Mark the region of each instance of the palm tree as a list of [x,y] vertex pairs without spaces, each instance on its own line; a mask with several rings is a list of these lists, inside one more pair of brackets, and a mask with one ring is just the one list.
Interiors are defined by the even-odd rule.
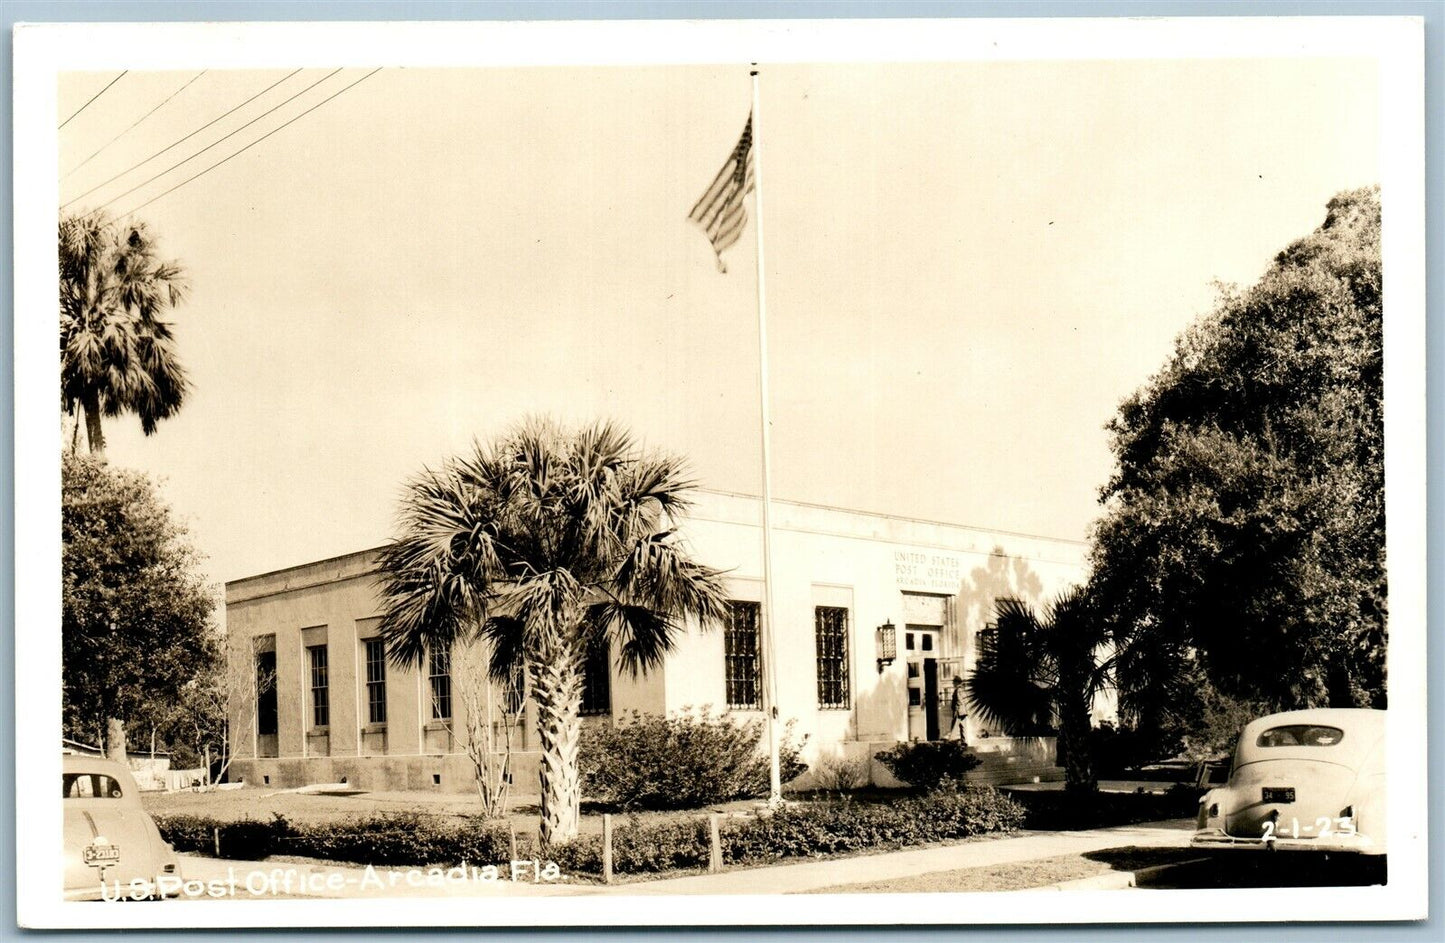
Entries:
[[141,221],[122,224],[101,213],[62,217],[59,226],[61,381],[65,414],[83,413],[90,453],[103,458],[105,444],[100,418],[136,413],[147,436],[155,431],[158,421],[173,416],[182,404],[188,383],[175,351],[171,325],[159,317],[165,308],[178,305],[186,292],[183,274],[177,263],[157,259],[155,241]]
[[690,485],[677,458],[640,452],[629,435],[613,423],[599,423],[572,432],[546,420],[528,420],[492,445],[420,473],[406,488],[396,539],[381,552],[380,567],[385,612],[381,628],[393,662],[420,665],[431,650],[449,651],[454,643],[483,639],[490,645],[489,672],[500,682],[519,664],[525,672],[537,712],[541,759],[541,841],[546,844],[569,841],[577,836],[580,808],[578,750],[584,659],[593,640],[606,639],[618,652],[621,665],[635,674],[658,666],[689,618],[711,627],[724,619],[726,598],[721,572],[693,562],[670,523],[687,509]]
[[[101,212],[61,217],[59,225],[59,263],[61,390],[65,415],[83,414],[90,454],[103,462],[105,443],[100,418],[130,412],[139,415],[145,435],[154,433],[158,420],[170,417],[180,408],[188,385],[184,371],[176,357],[171,325],[158,317],[165,307],[178,305],[185,292],[184,278],[177,263],[157,260],[154,241],[143,222],[122,225]],[[124,719],[107,717],[106,749],[108,754],[124,761],[126,750]],[[77,417],[71,447],[78,436],[81,417]]]
[[964,683],[971,709],[987,723],[994,724],[1013,735],[1034,736],[1050,732],[1057,717],[1060,750],[1064,758],[1067,790],[1093,792],[1097,787],[1089,745],[1093,699],[1110,681],[1113,659],[1098,657],[1108,641],[1102,622],[1091,612],[1085,592],[1075,586],[1058,597],[1040,619],[1026,602],[1011,597],[996,599],[994,629],[980,636],[980,649],[974,670]]

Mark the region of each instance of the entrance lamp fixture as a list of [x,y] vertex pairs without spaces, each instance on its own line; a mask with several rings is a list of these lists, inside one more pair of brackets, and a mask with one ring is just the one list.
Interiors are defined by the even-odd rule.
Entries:
[[889,620],[876,628],[877,658],[878,671],[881,675],[885,668],[896,660],[897,647],[896,628]]

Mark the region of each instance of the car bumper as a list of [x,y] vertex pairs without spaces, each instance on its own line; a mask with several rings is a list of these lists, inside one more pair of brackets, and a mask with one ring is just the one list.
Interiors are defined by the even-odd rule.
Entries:
[[1383,854],[1386,850],[1366,835],[1356,834],[1352,835],[1340,834],[1311,838],[1275,837],[1267,840],[1260,838],[1244,838],[1231,836],[1217,829],[1196,832],[1191,841],[1191,847],[1248,850],[1302,851],[1346,853],[1369,855]]

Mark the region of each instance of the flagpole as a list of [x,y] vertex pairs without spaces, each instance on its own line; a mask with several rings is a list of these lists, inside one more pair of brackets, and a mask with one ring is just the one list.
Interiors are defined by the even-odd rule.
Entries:
[[757,293],[761,429],[763,565],[764,591],[761,625],[763,659],[763,690],[769,753],[770,807],[777,807],[782,799],[777,725],[778,719],[774,637],[774,585],[772,561],[769,382],[764,253],[763,179],[760,114],[759,72],[755,63],[751,71],[752,89],[752,148],[756,221]]

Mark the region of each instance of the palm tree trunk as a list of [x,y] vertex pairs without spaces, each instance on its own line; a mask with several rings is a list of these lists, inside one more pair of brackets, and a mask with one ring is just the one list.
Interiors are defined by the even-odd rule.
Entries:
[[90,455],[98,460],[104,460],[105,442],[101,424],[101,418],[98,394],[92,391],[83,398],[81,404],[85,419]]
[[1097,790],[1097,782],[1094,772],[1089,741],[1091,728],[1091,718],[1087,700],[1080,698],[1066,698],[1060,705],[1060,730],[1065,766],[1065,787],[1067,792],[1093,792]]
[[529,664],[532,684],[532,696],[538,712],[538,728],[541,759],[540,778],[540,843],[545,846],[567,842],[577,838],[580,822],[580,777],[578,765],[578,748],[580,736],[580,711],[583,684],[580,656],[570,653],[550,663],[540,659]]
[[127,763],[127,746],[125,729],[123,720],[109,716],[106,721],[106,736],[105,751],[108,758],[124,763]]

